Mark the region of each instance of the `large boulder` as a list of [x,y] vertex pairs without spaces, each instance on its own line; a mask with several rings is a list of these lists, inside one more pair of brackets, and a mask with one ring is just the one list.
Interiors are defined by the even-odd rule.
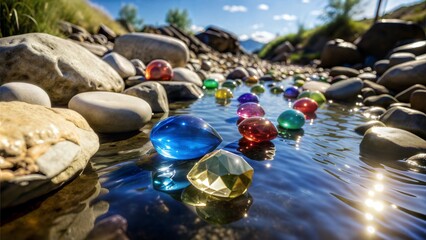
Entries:
[[0,83],[12,82],[17,81],[31,83],[39,86],[45,90],[49,95],[53,103],[60,104],[66,104],[75,95],[81,92],[92,91],[108,91],[121,92],[124,88],[124,83],[118,73],[107,64],[84,48],[70,41],[46,34],[42,33],[32,33],[22,35],[0,38],[0,79]]
[[1,207],[9,207],[23,203],[52,191],[71,179],[85,168],[90,158],[99,148],[98,138],[83,117],[74,111],[66,109],[52,108],[20,102],[0,102],[0,113],[8,113],[0,115],[0,155],[1,165],[0,170]]
[[180,40],[170,37],[147,33],[128,33],[130,34],[125,34],[115,39],[114,52],[116,52],[128,59],[139,59],[146,64],[155,59],[163,59],[169,62],[174,67],[185,67],[185,66],[189,59],[189,51],[187,46]]
[[361,155],[368,157],[379,158],[386,160],[400,160],[426,151],[426,141],[419,137],[407,131],[395,128],[387,127],[372,127],[365,133],[363,138],[360,144],[360,151]]
[[380,117],[380,121],[382,121],[386,126],[398,128],[403,129],[419,136],[426,139],[426,114],[422,112],[413,109],[402,107],[393,107],[386,112]]
[[216,27],[210,26],[202,32],[196,35],[196,36],[200,41],[214,49],[222,53],[227,52],[234,53],[234,54],[238,53],[242,53],[243,51],[240,46],[237,36],[222,29]]
[[416,84],[426,85],[426,78],[423,76],[426,76],[426,60],[415,60],[417,61],[412,61],[397,65],[389,69],[378,79],[377,83],[382,85],[389,89],[393,90],[397,92],[400,92]]
[[359,51],[366,56],[373,56],[378,59],[382,59],[394,48],[405,41],[412,40],[425,40],[425,33],[422,28],[418,25],[413,23],[399,20],[391,19],[387,19],[385,20],[380,20],[373,25],[370,29],[354,42],[357,46]]
[[340,66],[348,64],[353,64],[360,63],[363,61],[362,57],[357,48],[354,44],[344,41],[340,39],[336,39],[328,42],[324,47],[321,54],[321,66],[326,67]]

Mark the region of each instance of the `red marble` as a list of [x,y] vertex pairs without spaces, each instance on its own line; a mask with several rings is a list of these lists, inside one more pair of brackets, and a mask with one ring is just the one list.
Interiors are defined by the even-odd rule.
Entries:
[[242,103],[238,108],[237,111],[238,116],[242,118],[257,117],[262,117],[265,115],[265,111],[264,110],[260,105],[260,104],[252,102]]
[[147,67],[146,70],[145,78],[148,80],[159,80],[168,81],[172,79],[173,75],[173,71],[171,66],[167,61],[159,59],[150,62]]
[[294,102],[293,109],[299,110],[301,112],[305,114],[313,113],[317,110],[318,106],[317,102],[315,100],[308,98],[301,98]]
[[238,129],[241,135],[248,140],[256,142],[260,142],[269,141],[277,137],[278,133],[277,129],[273,123],[267,119],[262,117],[250,117],[252,118],[248,118],[243,121],[238,125]]

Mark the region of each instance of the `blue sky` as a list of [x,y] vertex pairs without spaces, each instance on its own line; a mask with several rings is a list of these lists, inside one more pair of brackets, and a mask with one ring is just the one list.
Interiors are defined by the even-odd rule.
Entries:
[[[114,18],[117,17],[121,6],[127,3],[132,3],[138,8],[139,16],[143,19],[145,24],[160,25],[165,24],[165,18],[167,11],[171,8],[187,9],[192,22],[191,28],[195,31],[212,24],[233,32],[243,40],[250,37],[261,42],[268,42],[278,34],[280,35],[295,32],[297,28],[298,23],[304,23],[306,27],[310,28],[322,23],[318,17],[327,3],[327,0],[148,0],[89,0],[93,5],[97,6],[105,11]],[[362,0],[361,6],[363,10],[357,17],[372,17],[374,13],[377,0]],[[386,9],[388,11],[400,5],[418,2],[418,0],[384,0]]]

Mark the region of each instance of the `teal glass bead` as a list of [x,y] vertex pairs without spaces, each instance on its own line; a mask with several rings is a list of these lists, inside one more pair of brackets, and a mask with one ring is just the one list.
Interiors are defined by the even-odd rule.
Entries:
[[199,158],[212,151],[222,142],[222,137],[216,132],[217,131],[201,118],[185,115],[180,115],[178,116],[173,116],[165,119],[157,123],[153,128],[150,135],[150,139],[156,151],[161,155],[167,158],[181,160]]
[[210,79],[212,78],[204,80],[203,85],[205,89],[215,89],[219,87],[219,83],[218,80],[214,79]]
[[289,129],[293,129],[293,130],[302,128],[302,127],[305,123],[305,117],[303,113],[297,110],[291,109],[285,111],[280,114],[277,120],[279,124],[282,128]]

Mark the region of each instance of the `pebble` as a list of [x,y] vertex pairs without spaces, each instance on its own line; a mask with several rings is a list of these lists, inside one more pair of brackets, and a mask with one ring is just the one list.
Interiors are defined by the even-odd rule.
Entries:
[[7,101],[5,102],[14,101],[18,101],[49,107],[51,107],[50,99],[47,93],[41,88],[33,84],[26,83],[20,82],[10,82],[12,83],[7,83],[0,86],[0,101]]

